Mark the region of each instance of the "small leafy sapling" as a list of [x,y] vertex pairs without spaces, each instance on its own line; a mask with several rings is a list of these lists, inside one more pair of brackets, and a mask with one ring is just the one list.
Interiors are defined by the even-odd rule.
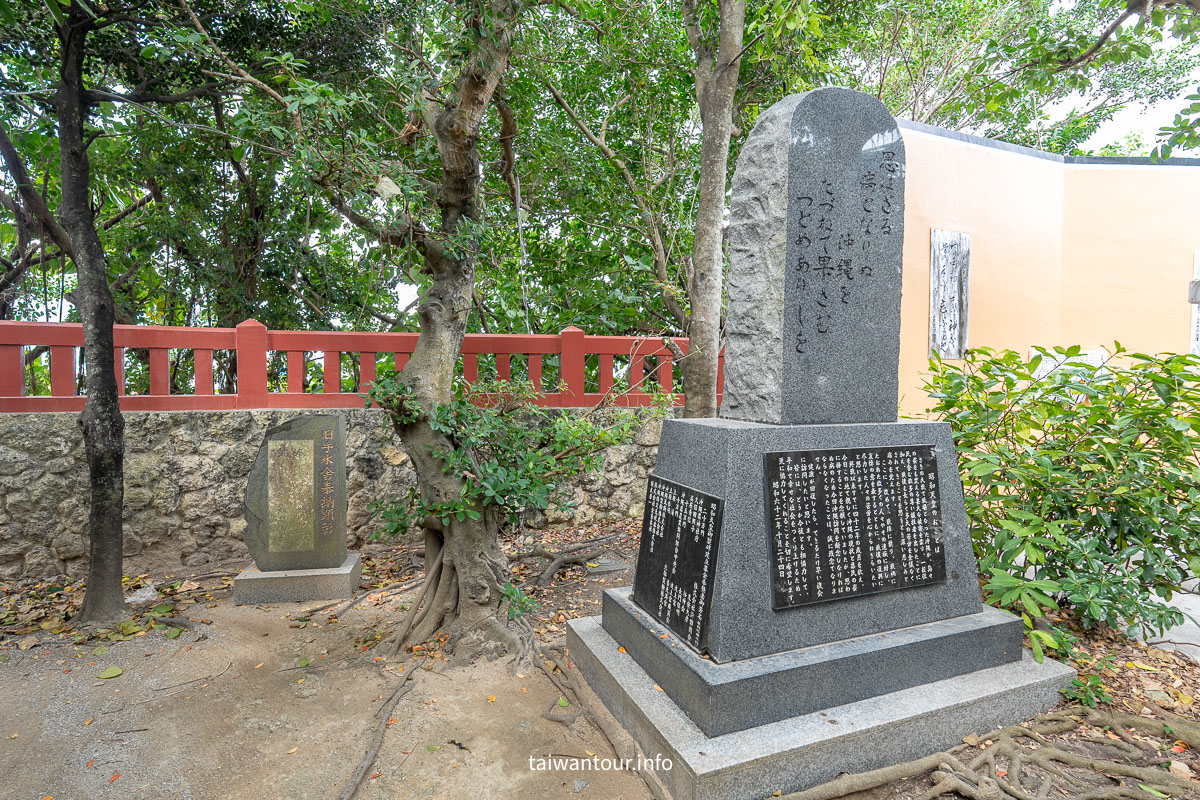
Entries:
[[1086,706],[1093,708],[1100,704],[1108,705],[1112,703],[1113,699],[1099,675],[1089,674],[1074,678],[1069,686],[1058,690],[1065,696]]
[[510,581],[505,584],[502,591],[508,606],[507,614],[509,620],[517,619],[540,608],[540,604],[523,592],[521,588]]

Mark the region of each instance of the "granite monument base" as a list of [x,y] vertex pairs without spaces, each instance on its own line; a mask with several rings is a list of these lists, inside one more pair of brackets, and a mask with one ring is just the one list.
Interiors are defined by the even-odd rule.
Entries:
[[979,613],[721,664],[702,657],[633,602],[628,587],[604,592],[602,626],[706,736],[713,737],[1020,660],[1022,656],[1022,621],[1017,617],[999,609],[985,608]]
[[233,579],[234,600],[237,605],[324,600],[333,600],[351,597],[358,588],[361,578],[361,553],[349,553],[340,567],[331,568],[265,571],[252,564]]
[[[1050,659],[1038,665],[1028,653],[1015,661],[709,738],[665,692],[656,689],[655,682],[629,652],[621,653],[618,644],[600,624],[599,616],[569,621],[568,643],[574,664],[608,710],[633,737],[648,760],[660,755],[672,762],[656,772],[675,800],[748,800],[801,790],[827,782],[843,772],[862,772],[918,758],[960,743],[963,737],[1021,721],[1054,706],[1062,698],[1057,690],[1068,685],[1076,672]],[[827,686],[830,699],[836,703],[841,687]]]

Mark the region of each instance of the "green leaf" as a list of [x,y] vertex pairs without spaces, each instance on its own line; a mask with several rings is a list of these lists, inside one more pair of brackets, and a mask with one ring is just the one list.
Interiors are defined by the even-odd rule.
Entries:
[[102,679],[109,679],[117,677],[123,674],[123,670],[116,666],[109,666],[96,675],[97,678]]
[[307,667],[309,664],[309,660],[307,657],[303,657],[300,661],[299,666],[302,667]]
[[558,705],[564,708],[569,707],[570,703],[563,697],[558,698]]
[[182,629],[175,627],[170,627],[164,632],[164,636],[168,639],[176,639],[181,635]]
[[1143,784],[1139,784],[1139,788],[1145,792],[1155,797],[1162,798],[1169,798],[1170,795]]

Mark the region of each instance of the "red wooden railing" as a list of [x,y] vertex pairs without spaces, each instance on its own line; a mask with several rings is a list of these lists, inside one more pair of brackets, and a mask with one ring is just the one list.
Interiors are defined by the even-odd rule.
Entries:
[[[114,329],[114,360],[123,410],[132,411],[363,407],[356,393],[342,391],[342,354],[359,354],[358,391],[363,391],[375,380],[378,361],[390,354],[395,369],[406,365],[419,336],[415,333],[272,331],[253,319],[232,328],[200,328],[116,325]],[[468,384],[478,380],[480,356],[494,356],[497,377],[512,379],[513,356],[524,357],[525,376],[543,391],[539,403],[553,407],[586,407],[598,404],[613,387],[615,359],[621,359],[618,373],[626,376],[632,389],[615,399],[620,406],[645,406],[653,402],[643,380],[652,374],[657,380],[656,392],[674,390],[674,356],[658,338],[589,335],[570,326],[557,335],[467,334],[462,349],[461,373]],[[80,411],[86,399],[77,392],[77,349],[83,347],[83,332],[80,324],[0,321],[0,412]],[[26,395],[25,350],[37,346],[49,347],[49,395]],[[148,350],[149,393],[126,394],[125,350]],[[172,393],[170,351],[193,350],[193,394]],[[236,351],[236,393],[218,393],[214,387],[213,350]],[[323,391],[305,391],[305,365],[308,352],[323,352]],[[268,390],[268,360],[271,352],[286,352],[286,390]],[[544,387],[543,370],[545,358],[557,358],[559,385]],[[680,337],[674,340],[685,354],[689,340]],[[588,380],[588,356],[595,368]]]

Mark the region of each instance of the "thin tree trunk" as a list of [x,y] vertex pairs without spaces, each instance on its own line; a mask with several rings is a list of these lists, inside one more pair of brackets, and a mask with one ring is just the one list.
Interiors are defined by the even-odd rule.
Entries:
[[59,31],[62,54],[57,102],[62,180],[62,197],[59,216],[73,247],[78,281],[75,299],[84,327],[87,399],[80,419],[89,469],[90,501],[90,559],[86,593],[79,619],[83,622],[112,622],[126,615],[122,586],[123,546],[122,514],[123,490],[124,419],[120,412],[113,357],[114,302],[109,288],[107,262],[95,222],[90,199],[90,171],[84,129],[89,106],[83,80],[84,59],[91,18],[77,3],[71,4],[65,25]]
[[[443,169],[438,201],[442,214],[439,236],[426,236],[421,243],[425,271],[434,278],[418,309],[421,331],[412,356],[401,375],[425,413],[452,399],[455,370],[472,305],[475,283],[475,254],[458,248],[452,253],[440,243],[455,234],[461,222],[478,219],[481,165],[477,142],[481,124],[508,63],[513,23],[520,10],[505,0],[497,0],[492,4],[495,26],[489,44],[481,47],[461,70],[455,85],[457,106],[430,112],[429,127],[436,140]],[[480,519],[451,520],[425,532],[441,539],[442,568],[412,631],[395,645],[423,642],[440,628],[447,627],[459,658],[515,650],[520,642],[499,617],[503,586],[510,576],[507,559],[499,548],[499,523],[488,508],[480,507]],[[459,502],[465,491],[464,478],[443,472],[444,463],[434,453],[462,447],[443,433],[433,430],[425,416],[397,430],[412,460],[424,501],[431,504]]]
[[695,70],[697,95],[702,123],[702,141],[698,205],[694,231],[693,272],[688,289],[691,309],[688,325],[689,351],[681,366],[686,390],[684,417],[717,417],[717,382],[724,279],[723,224],[733,108],[742,51],[746,5],[745,0],[721,0],[720,6],[719,48],[714,56],[703,42],[695,16],[684,17],[699,61]]

